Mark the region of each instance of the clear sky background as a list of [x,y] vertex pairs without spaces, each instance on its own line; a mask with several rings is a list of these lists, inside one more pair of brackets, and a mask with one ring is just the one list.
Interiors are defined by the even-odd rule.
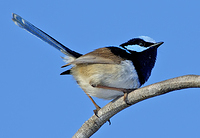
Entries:
[[[118,45],[134,37],[145,35],[152,37],[157,41],[163,41],[165,42],[158,50],[157,62],[148,81],[144,86],[171,78],[189,74],[200,74],[200,65],[199,61],[200,55],[200,1],[196,0],[185,1],[181,0],[172,1],[166,0],[162,1],[158,0],[139,0],[135,1],[131,0],[103,0],[99,1],[89,0],[60,0],[56,1],[42,0],[26,1],[28,0],[3,0],[0,5],[0,27],[0,41],[1,39],[0,61],[0,138],[69,138],[78,130],[85,121],[93,115],[94,106],[86,95],[77,85],[72,76],[60,76],[59,74],[66,69],[59,68],[65,64],[60,57],[64,55],[46,43],[31,35],[14,24],[11,20],[11,13],[14,12],[35,25],[49,34],[65,45],[74,50],[84,54],[98,48],[113,45]],[[190,137],[195,138],[200,138],[200,89],[192,88],[173,92],[143,101],[124,110],[118,114],[111,118],[112,125],[104,124],[98,132],[93,135],[94,138],[111,137],[119,138],[123,137],[152,138],[186,138]],[[107,104],[109,101],[94,98],[101,107]]]

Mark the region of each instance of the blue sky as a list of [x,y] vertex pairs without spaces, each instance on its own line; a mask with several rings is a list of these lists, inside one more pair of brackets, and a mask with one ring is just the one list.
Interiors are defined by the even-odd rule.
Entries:
[[[14,1],[8,0],[1,2],[0,10],[1,14],[1,27],[0,38],[1,42],[0,63],[1,63],[0,74],[0,138],[67,138],[72,136],[85,121],[93,115],[94,106],[85,94],[77,85],[72,76],[60,76],[59,74],[66,69],[59,68],[65,64],[60,57],[62,53],[16,26],[11,20],[11,12],[16,13],[46,32],[68,47],[83,54],[104,46],[118,45],[134,37],[143,35],[147,35],[158,41],[166,42],[160,47],[159,46],[157,61],[150,78],[144,86],[171,78],[189,74],[200,74],[199,56],[200,46],[199,40],[200,36],[200,27],[199,10],[200,2],[196,0],[184,1],[179,0],[175,1],[143,0],[138,1],[126,0],[127,1],[101,0],[100,2],[89,0],[84,1],[78,0],[71,1],[67,0],[58,1],[40,0],[29,1],[25,0]],[[144,138],[148,137],[159,138],[173,138],[177,137],[186,138],[190,137],[195,138],[200,137],[199,127],[200,129],[200,96],[199,89],[187,89],[177,91],[143,101],[124,110],[118,114],[111,118],[112,125],[105,124],[93,137],[97,138],[106,137],[133,137]],[[99,105],[103,106],[109,102],[104,100],[94,98]]]

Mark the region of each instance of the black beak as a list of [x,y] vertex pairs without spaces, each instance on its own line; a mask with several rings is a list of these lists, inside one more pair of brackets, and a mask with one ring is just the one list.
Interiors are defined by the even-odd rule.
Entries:
[[164,43],[165,42],[159,42],[155,43],[152,45],[148,47],[158,47]]

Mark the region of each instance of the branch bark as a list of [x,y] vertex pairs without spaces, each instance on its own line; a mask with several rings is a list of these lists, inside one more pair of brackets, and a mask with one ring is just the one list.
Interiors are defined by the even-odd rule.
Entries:
[[[198,75],[186,75],[184,76],[178,77],[170,79],[160,82],[144,87],[138,89],[128,94],[128,102],[132,105],[139,102],[149,98],[164,94],[173,91],[188,88],[200,88],[200,76]],[[122,110],[130,106],[124,102],[122,95],[122,97],[115,99],[102,108],[98,113],[99,118],[95,115],[88,119],[75,134],[72,138],[86,138],[91,136],[105,123],[113,116]]]

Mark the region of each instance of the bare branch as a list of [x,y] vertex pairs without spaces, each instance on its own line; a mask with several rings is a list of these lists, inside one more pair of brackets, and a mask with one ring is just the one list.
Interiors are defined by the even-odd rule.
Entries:
[[[178,90],[188,88],[200,88],[200,76],[196,75],[185,75],[187,76],[183,76],[171,79],[153,84],[136,90],[128,94],[128,102],[132,105],[146,99],[160,95],[176,90]],[[113,116],[122,110],[128,107],[130,107],[124,102],[123,97],[123,96],[119,98],[112,101],[102,108],[98,113],[99,119],[98,117],[94,115],[82,125],[80,129],[76,132],[73,138],[82,138],[89,137],[95,133],[99,128]]]

